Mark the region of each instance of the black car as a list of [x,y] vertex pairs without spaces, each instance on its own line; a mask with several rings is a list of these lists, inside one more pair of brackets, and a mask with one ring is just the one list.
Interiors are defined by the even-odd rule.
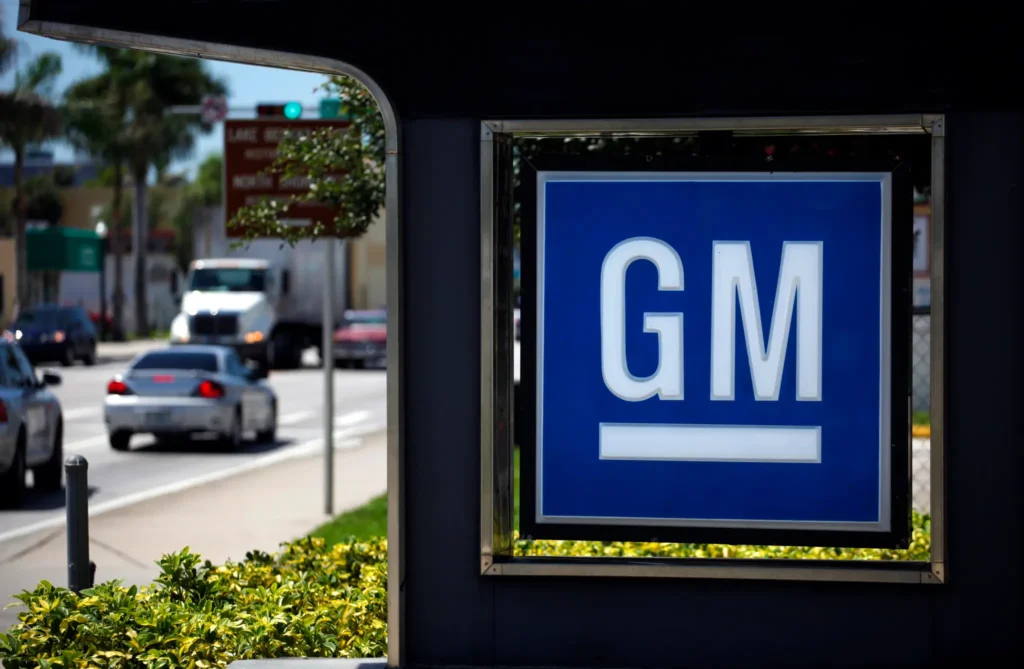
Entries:
[[78,360],[84,361],[86,365],[95,365],[97,338],[95,328],[84,308],[74,306],[42,305],[23,310],[3,334],[5,338],[16,341],[30,360],[34,362],[58,361],[65,366],[73,365]]

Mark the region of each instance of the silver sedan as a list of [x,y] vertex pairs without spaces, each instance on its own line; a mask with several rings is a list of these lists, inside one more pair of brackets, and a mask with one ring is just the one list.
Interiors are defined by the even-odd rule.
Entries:
[[0,506],[18,507],[25,496],[27,470],[32,468],[35,489],[50,492],[58,491],[61,486],[63,466],[63,432],[61,407],[56,397],[47,388],[61,383],[61,376],[45,371],[40,378],[17,343],[0,340]]
[[202,433],[214,433],[221,443],[230,448],[240,448],[245,432],[253,432],[258,442],[274,442],[277,426],[277,398],[272,388],[264,382],[267,373],[263,368],[252,369],[245,365],[233,349],[220,346],[179,345],[141,355],[132,362],[124,374],[115,376],[108,384],[104,412],[111,448],[120,451],[128,450],[132,434],[153,434],[159,439],[186,437]]

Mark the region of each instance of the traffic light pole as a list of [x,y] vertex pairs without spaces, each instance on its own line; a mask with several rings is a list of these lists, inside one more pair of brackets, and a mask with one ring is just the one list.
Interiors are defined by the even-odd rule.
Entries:
[[325,259],[323,317],[322,350],[321,356],[324,373],[324,395],[323,399],[324,437],[325,513],[330,516],[333,512],[334,402],[334,389],[333,385],[334,373],[333,336],[335,292],[335,252],[336,240],[330,236],[323,236],[319,242],[324,245]]
[[[322,342],[322,362],[324,373],[323,408],[324,486],[324,507],[326,515],[333,515],[334,459],[334,358],[333,354],[334,310],[336,300],[335,269],[337,239],[325,235],[320,241],[325,252]],[[302,118],[304,105],[297,102],[278,104],[260,104],[253,108],[229,108],[221,102],[215,118],[209,118],[210,112],[205,105],[175,105],[168,110],[169,114],[207,116],[210,122],[222,121],[230,114],[247,114],[255,112],[256,118],[278,118],[284,120],[297,120]],[[320,119],[340,118],[341,114],[340,100],[329,99],[319,102]]]

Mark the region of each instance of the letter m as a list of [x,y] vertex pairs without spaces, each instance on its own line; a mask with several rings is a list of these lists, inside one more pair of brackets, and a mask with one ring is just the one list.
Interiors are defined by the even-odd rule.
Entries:
[[793,314],[796,303],[796,400],[801,401],[820,401],[822,397],[822,324],[823,248],[821,242],[784,242],[768,342],[765,347],[752,255],[749,242],[713,242],[711,377],[711,400],[733,400],[735,396],[735,319],[737,296],[741,313],[754,394],[757,401],[778,401]]

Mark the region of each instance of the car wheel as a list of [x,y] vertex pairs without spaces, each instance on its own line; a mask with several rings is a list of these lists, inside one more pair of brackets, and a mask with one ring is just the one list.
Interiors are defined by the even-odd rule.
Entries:
[[96,362],[97,355],[95,342],[93,342],[90,347],[89,352],[82,358],[85,365],[88,366],[94,366]]
[[61,487],[63,468],[63,424],[59,421],[55,429],[53,449],[50,458],[42,465],[33,469],[35,488],[48,493],[59,491]]
[[0,475],[0,508],[19,508],[24,501],[26,485],[25,438],[24,432],[20,432],[16,443],[14,459],[6,472]]
[[240,410],[236,410],[234,414],[230,425],[228,431],[223,434],[221,438],[222,444],[228,449],[233,451],[241,449],[242,443],[242,419]]
[[272,407],[272,418],[270,426],[265,430],[257,432],[256,439],[259,443],[275,443],[276,439],[277,419],[277,405],[275,400]]
[[67,345],[64,350],[62,357],[60,361],[62,366],[68,367],[74,365],[76,360],[74,349],[71,345]]
[[130,445],[131,433],[126,431],[119,431],[110,434],[109,439],[110,445],[113,450],[120,451],[128,451]]

